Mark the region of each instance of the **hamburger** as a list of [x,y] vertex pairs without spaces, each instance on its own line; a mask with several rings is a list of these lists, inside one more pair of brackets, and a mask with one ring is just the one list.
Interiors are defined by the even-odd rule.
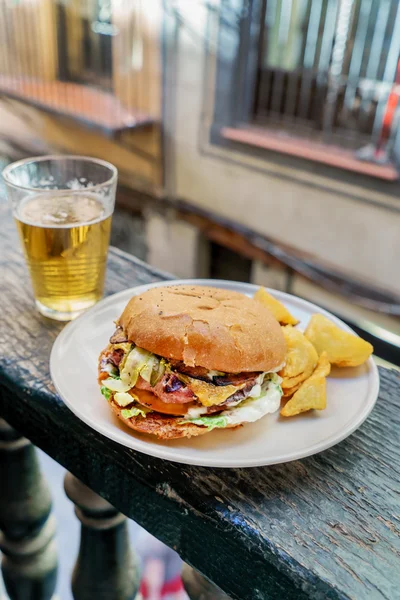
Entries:
[[98,379],[102,392],[115,414],[134,430],[166,439],[198,436],[217,428],[229,428],[255,421],[279,409],[282,393],[281,380],[277,373],[283,366],[286,352],[286,344],[279,324],[269,310],[259,303],[239,293],[223,289],[189,285],[173,285],[153,288],[131,299],[116,323],[117,327],[106,348],[100,353]]

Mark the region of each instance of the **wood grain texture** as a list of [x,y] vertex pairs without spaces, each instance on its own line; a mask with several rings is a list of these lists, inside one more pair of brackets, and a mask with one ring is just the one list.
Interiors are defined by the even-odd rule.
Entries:
[[[107,440],[79,421],[55,394],[49,375],[48,363],[51,346],[62,326],[35,313],[27,273],[10,220],[0,213],[2,228],[0,247],[2,271],[0,354],[0,384],[4,391],[0,398],[0,414],[12,425],[123,513],[132,518],[179,553],[183,559],[213,581],[231,597],[244,600],[322,599],[393,600],[400,597],[400,524],[399,507],[400,435],[400,378],[397,372],[381,369],[381,391],[377,406],[368,420],[353,436],[322,454],[289,464],[253,469],[210,469],[180,465],[145,456]],[[130,286],[160,279],[162,274],[120,252],[112,250],[109,259],[107,293],[116,292]]]

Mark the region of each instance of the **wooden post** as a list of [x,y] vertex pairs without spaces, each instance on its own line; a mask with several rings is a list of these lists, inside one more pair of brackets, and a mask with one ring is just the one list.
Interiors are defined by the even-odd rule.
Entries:
[[68,472],[65,478],[65,490],[67,495],[75,505],[75,512],[82,524],[80,547],[72,578],[72,592],[75,600],[132,600],[137,597],[140,580],[138,564],[136,557],[130,546],[127,528],[127,519],[105,500],[91,490]]
[[230,597],[225,594],[222,590],[208,580],[198,572],[184,562],[182,570],[182,579],[185,590],[191,600],[230,600]]
[[57,557],[54,540],[55,530],[55,519],[50,513],[51,505],[50,491],[41,474],[35,449],[32,444],[9,426],[4,420],[0,418],[0,531],[0,549],[3,554],[2,565],[2,572],[6,590],[11,600],[50,600],[55,590],[57,573]]

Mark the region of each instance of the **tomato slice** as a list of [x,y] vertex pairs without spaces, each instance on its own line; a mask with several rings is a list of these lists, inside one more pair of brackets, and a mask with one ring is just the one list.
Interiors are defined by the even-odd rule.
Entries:
[[161,400],[155,395],[151,392],[135,388],[131,392],[137,396],[139,400],[143,405],[148,407],[155,411],[166,414],[180,416],[187,414],[188,409],[198,405],[195,403],[188,403],[183,405],[174,403],[166,403]]

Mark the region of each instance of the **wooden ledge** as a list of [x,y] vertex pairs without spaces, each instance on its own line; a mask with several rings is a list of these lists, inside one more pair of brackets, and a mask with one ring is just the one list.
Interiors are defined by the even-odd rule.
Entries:
[[[398,597],[400,578],[398,566],[398,481],[400,449],[398,432],[400,386],[397,372],[380,368],[381,385],[379,399],[371,415],[359,430],[338,445],[318,455],[289,463],[251,469],[212,469],[169,462],[140,453],[113,442],[80,421],[56,394],[49,374],[49,358],[54,340],[64,324],[41,318],[35,309],[25,264],[12,219],[0,210],[2,229],[0,251],[4,264],[0,309],[7,323],[0,340],[0,415],[16,430],[41,448],[91,489],[175,550],[187,562],[224,590],[229,597],[250,600],[281,598],[286,600],[363,599],[385,600]],[[111,248],[106,279],[106,294],[115,293],[127,287],[164,279],[145,263]]]
[[115,135],[123,131],[132,129],[151,124],[155,122],[151,116],[136,110],[124,108],[117,98],[109,93],[103,92],[98,89],[79,84],[56,81],[44,81],[27,78],[0,76],[0,94],[16,99],[43,110],[61,116],[67,116],[86,125],[99,128],[110,135]]
[[252,126],[237,127],[223,127],[220,133],[224,139],[246,144],[320,163],[388,181],[398,181],[399,173],[392,163],[382,165],[357,159],[353,151],[336,146],[314,142],[284,133],[278,133],[267,128],[260,128]]

